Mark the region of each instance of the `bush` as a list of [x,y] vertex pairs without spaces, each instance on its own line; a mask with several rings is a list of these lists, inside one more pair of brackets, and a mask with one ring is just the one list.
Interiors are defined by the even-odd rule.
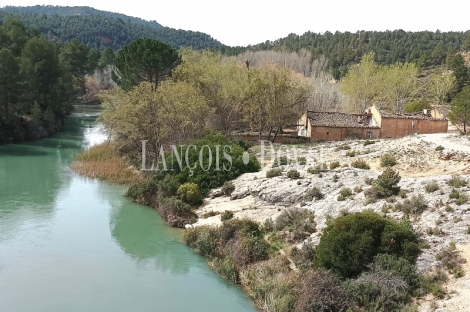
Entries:
[[354,188],[354,192],[357,193],[357,194],[362,192],[363,190],[362,186],[355,186]]
[[447,268],[450,273],[454,274],[455,277],[459,277],[463,276],[463,271],[462,264],[467,261],[456,251],[455,243],[450,243],[449,247],[443,250],[436,255],[437,260],[442,262],[445,267]]
[[427,193],[431,193],[436,191],[440,189],[439,188],[438,184],[436,180],[433,180],[425,184],[425,190]]
[[190,228],[185,230],[183,237],[185,244],[189,246],[195,250],[195,251],[204,256],[215,256],[218,245],[218,229],[210,226],[199,226],[201,227]]
[[330,165],[330,170],[333,170],[339,167],[340,167],[340,165],[339,161],[333,161],[335,162],[331,162]]
[[171,197],[167,198],[164,197],[158,198],[155,209],[156,208],[160,215],[170,226],[184,228],[185,225],[194,223],[197,221],[197,217],[195,213],[191,210],[191,206],[186,203],[175,197]]
[[460,206],[461,205],[462,205],[468,202],[468,198],[469,199],[467,195],[465,194],[460,194],[460,196],[456,199],[455,203]]
[[266,172],[266,178],[271,178],[279,176],[283,175],[282,174],[282,169],[280,168],[274,168],[276,169],[271,169]]
[[181,185],[175,175],[166,175],[165,176],[162,180],[158,181],[157,186],[159,194],[159,196],[169,197],[177,195],[177,192],[180,186]]
[[430,109],[431,107],[430,103],[428,101],[424,100],[417,100],[413,102],[411,102],[404,107],[403,110],[406,113],[410,113],[423,112],[424,109]]
[[317,270],[304,273],[298,280],[298,293],[293,312],[316,311],[345,311],[353,305],[353,297],[342,287],[341,282],[330,273],[324,270]]
[[231,211],[226,210],[226,211],[221,214],[221,221],[224,222],[233,218],[234,217],[234,213]]
[[339,145],[337,148],[337,150],[349,150],[352,148],[348,145]]
[[370,198],[374,199],[381,198],[386,198],[395,195],[399,194],[400,190],[398,184],[401,179],[398,172],[389,167],[387,167],[382,174],[377,177],[373,184],[372,188],[366,191],[365,195]]
[[414,195],[411,199],[406,199],[403,203],[399,204],[396,205],[396,210],[399,210],[405,213],[405,214],[418,215],[425,211],[428,207],[428,204],[425,199],[423,195],[420,194],[417,196]]
[[346,151],[346,156],[350,157],[354,157],[359,154],[359,152],[353,151],[348,151],[347,153]]
[[363,169],[368,170],[370,169],[370,167],[366,162],[365,160],[359,159],[351,163],[351,166],[355,168]]
[[419,253],[419,247],[417,237],[408,223],[399,223],[394,220],[385,218],[372,211],[359,212],[340,217],[327,226],[321,238],[316,250],[316,259],[315,261],[318,266],[323,267],[344,278],[350,278],[356,276],[365,271],[376,255],[381,254],[389,254],[404,258],[411,263],[414,263]]
[[347,198],[351,196],[353,194],[350,188],[342,188],[339,195],[337,199],[339,201],[343,201]]
[[467,185],[467,181],[459,176],[455,175],[453,175],[448,181],[447,179],[447,184],[452,187],[457,188],[463,187]]
[[316,200],[320,200],[324,198],[324,195],[319,188],[315,187],[314,187],[308,191],[307,192],[304,196],[304,200],[307,201],[311,201],[315,198]]
[[239,279],[238,272],[233,261],[229,258],[214,258],[213,260],[208,262],[209,267],[211,268],[222,277],[230,282],[234,283],[235,284],[239,283]]
[[449,194],[449,199],[458,199],[460,196],[460,194],[458,190],[454,189],[452,189],[452,190]]
[[272,166],[272,168],[288,165],[289,162],[286,156],[281,156],[276,158]]
[[295,246],[291,249],[290,254],[290,256],[294,262],[297,268],[302,271],[307,271],[313,268],[314,267],[315,253],[315,247],[311,244],[303,244],[301,249]]
[[293,233],[293,237],[292,241],[303,240],[315,231],[316,224],[314,220],[314,213],[308,209],[298,208],[290,208],[284,210],[276,219],[274,226],[275,231],[281,231],[285,230]]
[[306,165],[307,161],[306,157],[298,157],[297,162],[298,160],[298,164],[303,166]]
[[376,143],[376,141],[366,140],[363,145],[366,146],[371,145]]
[[235,186],[232,181],[228,181],[226,182],[225,182],[221,189],[225,196],[231,196],[231,195],[235,189]]
[[188,182],[180,186],[177,191],[177,196],[183,201],[189,204],[201,204],[202,202],[202,195],[197,184]]
[[444,149],[444,147],[440,145],[436,147],[435,150],[438,151],[443,151]]
[[300,177],[300,173],[296,170],[292,169],[294,170],[289,170],[287,173],[287,177],[291,179],[299,179]]
[[397,161],[396,162],[396,157],[390,154],[384,154],[380,159],[380,163],[382,167],[392,167],[396,165]]

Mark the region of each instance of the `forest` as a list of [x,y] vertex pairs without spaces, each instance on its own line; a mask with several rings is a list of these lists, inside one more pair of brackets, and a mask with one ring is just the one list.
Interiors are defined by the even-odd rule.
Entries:
[[20,19],[27,28],[35,28],[40,30],[44,37],[53,42],[60,42],[64,43],[76,38],[89,47],[101,50],[108,48],[118,50],[129,44],[135,39],[144,37],[153,38],[167,43],[176,48],[183,46],[191,46],[196,49],[219,49],[224,46],[209,35],[199,32],[174,29],[162,26],[155,22],[147,22],[134,18],[100,11],[92,12],[95,14],[77,12],[79,7],[51,7],[37,6],[35,7],[7,7],[0,10],[0,24],[6,19],[13,17]]
[[85,94],[85,75],[94,71],[99,66],[100,56],[95,51],[91,50],[84,44],[75,39],[64,44],[52,43],[40,34],[39,30],[25,27],[22,22],[16,19],[8,19],[0,28],[0,142],[16,141],[37,138],[46,136],[60,128],[78,96]]

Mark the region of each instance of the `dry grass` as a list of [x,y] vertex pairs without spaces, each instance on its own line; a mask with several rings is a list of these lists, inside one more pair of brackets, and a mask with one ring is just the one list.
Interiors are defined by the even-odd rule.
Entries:
[[106,142],[92,147],[77,155],[71,166],[74,171],[91,178],[96,178],[110,182],[120,184],[126,184],[138,182],[142,179],[140,172],[127,165],[124,159],[119,154],[115,146],[111,143]]

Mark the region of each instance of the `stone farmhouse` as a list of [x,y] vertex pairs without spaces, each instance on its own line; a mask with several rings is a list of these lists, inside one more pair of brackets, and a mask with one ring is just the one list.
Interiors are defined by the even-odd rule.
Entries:
[[400,138],[408,135],[415,134],[436,133],[447,132],[448,126],[448,121],[446,117],[436,109],[426,109],[422,112],[411,114],[392,114],[381,111],[376,106],[372,106],[362,114],[350,114],[334,112],[320,112],[308,111],[302,115],[297,124],[298,136],[307,137],[313,140],[344,140],[348,138],[367,139],[390,138]]

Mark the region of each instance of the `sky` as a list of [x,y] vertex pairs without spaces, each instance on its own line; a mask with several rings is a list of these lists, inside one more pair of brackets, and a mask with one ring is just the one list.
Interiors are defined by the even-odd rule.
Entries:
[[150,20],[155,20],[164,26],[207,33],[224,44],[232,46],[255,44],[284,37],[291,33],[302,34],[308,31],[319,33],[341,31],[375,30],[379,31],[401,29],[408,31],[428,30],[433,31],[465,31],[470,29],[470,1],[466,0],[427,1],[405,0],[384,1],[376,0],[338,0],[334,1],[302,0],[279,1],[251,0],[219,1],[207,0],[132,0],[128,1],[80,0],[27,0],[1,0],[0,6],[10,5],[17,6],[46,5],[77,6],[89,6],[96,9],[115,12]]

